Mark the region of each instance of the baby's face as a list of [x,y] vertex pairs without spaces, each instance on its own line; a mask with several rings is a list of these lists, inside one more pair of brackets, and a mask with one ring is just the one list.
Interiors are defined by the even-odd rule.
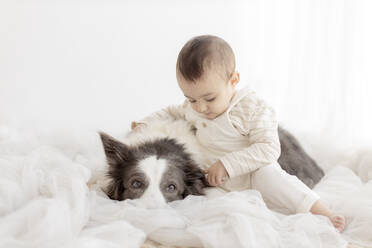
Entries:
[[205,72],[202,78],[196,81],[196,83],[190,82],[187,81],[180,76],[177,75],[178,83],[185,96],[189,101],[193,109],[204,116],[206,118],[211,120],[214,119],[226,111],[235,92],[235,86],[239,79],[239,73],[234,72],[231,78],[227,81],[220,76],[217,72],[212,70]]

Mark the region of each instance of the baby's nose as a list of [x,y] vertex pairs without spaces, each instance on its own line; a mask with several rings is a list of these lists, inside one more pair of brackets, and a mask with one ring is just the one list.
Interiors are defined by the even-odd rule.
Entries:
[[206,111],[207,110],[207,106],[204,104],[199,104],[198,107],[198,112],[202,113]]

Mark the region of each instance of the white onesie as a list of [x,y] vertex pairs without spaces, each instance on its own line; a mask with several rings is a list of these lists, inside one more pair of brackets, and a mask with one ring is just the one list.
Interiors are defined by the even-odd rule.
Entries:
[[286,173],[277,162],[280,155],[280,144],[278,134],[278,125],[275,115],[275,111],[271,108],[252,91],[247,88],[236,91],[227,110],[223,114],[212,120],[207,119],[192,109],[190,104],[186,99],[183,105],[174,105],[155,113],[141,121],[145,123],[150,122],[155,119],[164,119],[169,118],[184,119],[196,127],[196,136],[199,141],[209,152],[209,162],[208,166],[220,159],[229,174],[229,180],[219,187],[226,191],[238,191],[248,189],[255,189],[260,192],[268,206],[282,212],[289,213],[308,212],[315,201],[319,199],[318,195],[310,189],[297,178]]

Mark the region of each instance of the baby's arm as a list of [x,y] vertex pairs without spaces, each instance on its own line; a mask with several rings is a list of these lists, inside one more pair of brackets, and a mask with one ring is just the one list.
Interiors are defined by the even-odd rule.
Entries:
[[263,166],[271,164],[276,162],[280,155],[280,145],[278,133],[278,126],[275,111],[264,103],[262,100],[257,99],[251,100],[249,98],[241,100],[243,101],[233,109],[230,114],[234,125],[241,134],[247,138],[247,147],[235,152],[229,153],[220,159],[227,171],[230,177],[233,177],[251,172],[256,170]]
[[159,110],[137,122],[132,122],[131,128],[136,131],[141,129],[143,127],[150,124],[152,122],[160,120],[172,120],[185,119],[185,114],[188,102],[185,100],[183,104],[175,105],[171,105],[163,109]]

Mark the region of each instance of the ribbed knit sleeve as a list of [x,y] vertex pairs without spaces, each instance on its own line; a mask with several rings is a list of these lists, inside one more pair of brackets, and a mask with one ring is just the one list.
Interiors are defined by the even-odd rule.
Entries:
[[229,153],[220,159],[228,172],[230,177],[233,177],[252,172],[263,166],[276,162],[280,155],[280,144],[278,134],[278,123],[277,123],[275,111],[262,100],[256,97],[257,96],[253,93],[246,96],[240,101],[230,110],[229,117],[233,125],[239,133],[247,138],[248,143],[247,147],[235,152]]

